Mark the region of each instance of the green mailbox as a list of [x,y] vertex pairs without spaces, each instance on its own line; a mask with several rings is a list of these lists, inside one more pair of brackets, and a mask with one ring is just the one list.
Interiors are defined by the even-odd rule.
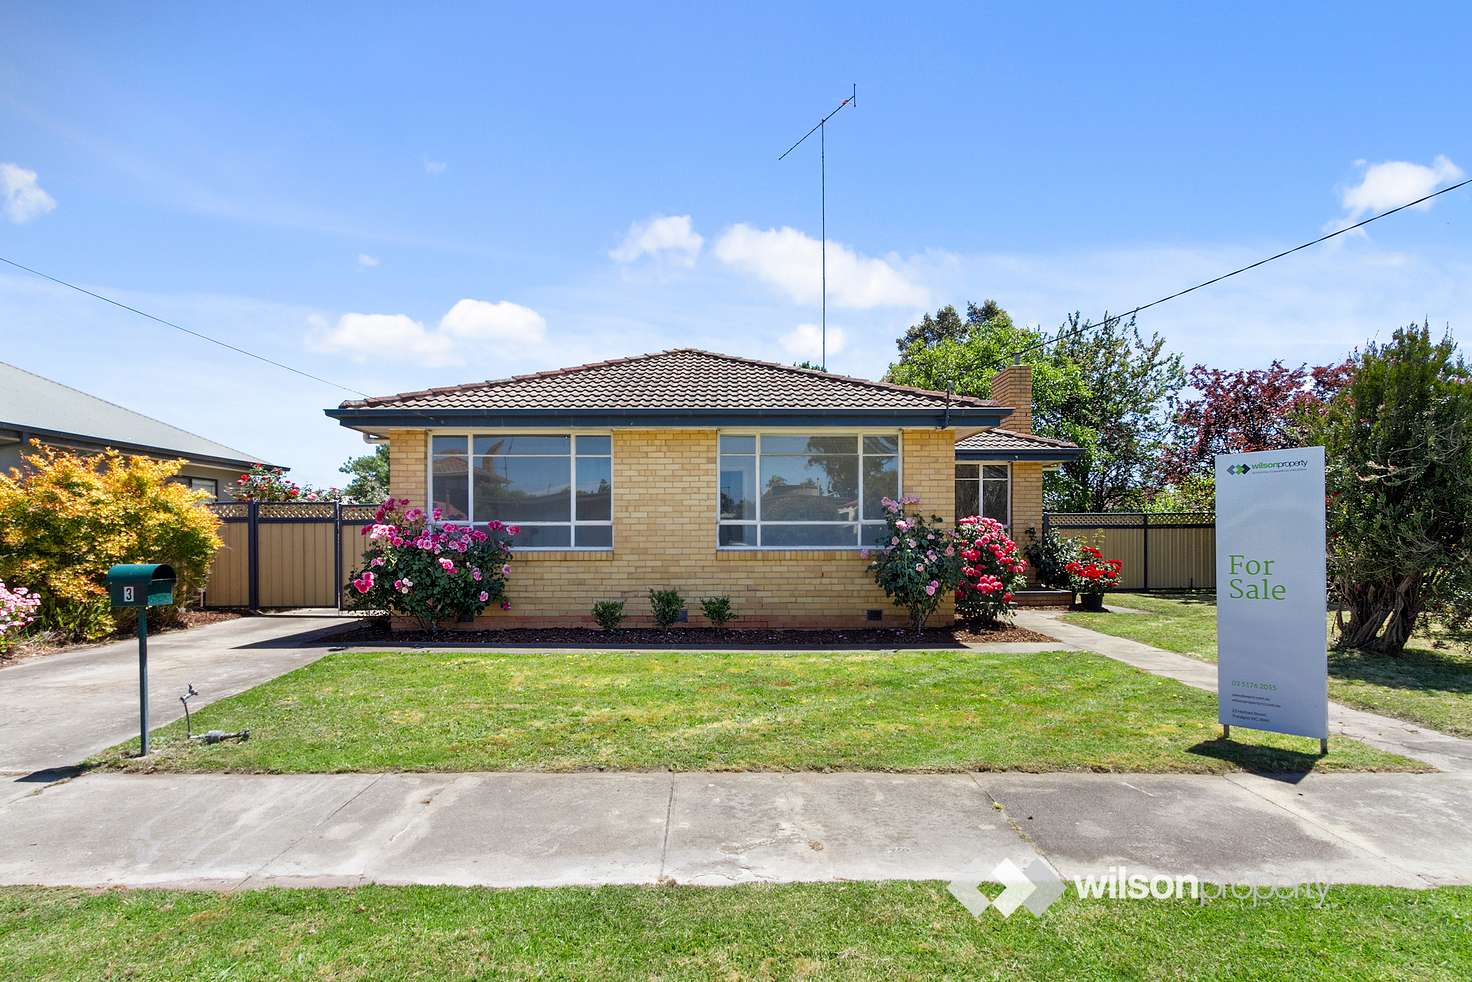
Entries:
[[149,752],[149,715],[147,661],[147,607],[173,604],[176,575],[172,567],[166,564],[119,564],[110,568],[107,575],[107,583],[112,606],[116,608],[137,608],[137,628],[139,648],[140,747],[140,756],[147,756]]
[[122,564],[111,567],[107,575],[107,581],[112,607],[140,608],[172,604],[176,575],[171,566],[164,564]]

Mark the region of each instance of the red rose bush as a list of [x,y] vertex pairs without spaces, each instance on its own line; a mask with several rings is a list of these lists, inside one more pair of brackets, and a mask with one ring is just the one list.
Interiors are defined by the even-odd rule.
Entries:
[[959,519],[957,544],[961,561],[960,580],[955,592],[957,615],[970,627],[995,627],[1011,616],[1016,606],[1016,592],[1026,587],[1025,564],[1019,547],[1007,534],[1004,526],[994,519],[978,516],[970,516]]

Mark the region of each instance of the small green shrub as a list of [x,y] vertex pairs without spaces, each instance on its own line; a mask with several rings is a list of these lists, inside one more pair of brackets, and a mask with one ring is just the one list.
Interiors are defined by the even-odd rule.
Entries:
[[1044,586],[1056,589],[1069,589],[1070,577],[1066,566],[1078,561],[1082,554],[1082,542],[1063,536],[1050,529],[1039,540],[1033,529],[1028,529],[1029,542],[1024,551],[1025,557],[1036,572],[1040,583]]
[[611,631],[619,627],[625,616],[625,602],[606,600],[596,602],[592,609],[592,616],[599,626],[606,631]]
[[662,628],[668,628],[678,621],[684,609],[684,599],[676,589],[659,590],[651,589],[649,595],[652,613],[656,624]]
[[736,616],[734,608],[728,595],[701,598],[700,602],[703,613],[713,627],[722,628]]

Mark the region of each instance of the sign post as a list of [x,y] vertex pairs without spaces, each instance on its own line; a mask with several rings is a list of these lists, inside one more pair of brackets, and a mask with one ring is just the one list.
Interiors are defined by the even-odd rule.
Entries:
[[1216,456],[1216,540],[1219,720],[1227,738],[1233,725],[1320,739],[1320,753],[1327,753],[1327,628],[1324,448],[1307,448]]

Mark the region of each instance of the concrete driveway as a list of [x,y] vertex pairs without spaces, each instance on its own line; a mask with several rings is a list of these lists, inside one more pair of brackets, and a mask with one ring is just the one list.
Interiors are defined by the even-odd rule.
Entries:
[[[92,754],[138,734],[138,664],[136,639],[33,659],[0,670],[0,774],[25,774],[73,765]],[[192,708],[229,696],[316,660],[328,650],[313,643],[357,621],[333,611],[299,611],[230,620],[149,638],[150,723],[155,728],[184,715],[178,698],[191,682],[200,694],[190,701]]]

